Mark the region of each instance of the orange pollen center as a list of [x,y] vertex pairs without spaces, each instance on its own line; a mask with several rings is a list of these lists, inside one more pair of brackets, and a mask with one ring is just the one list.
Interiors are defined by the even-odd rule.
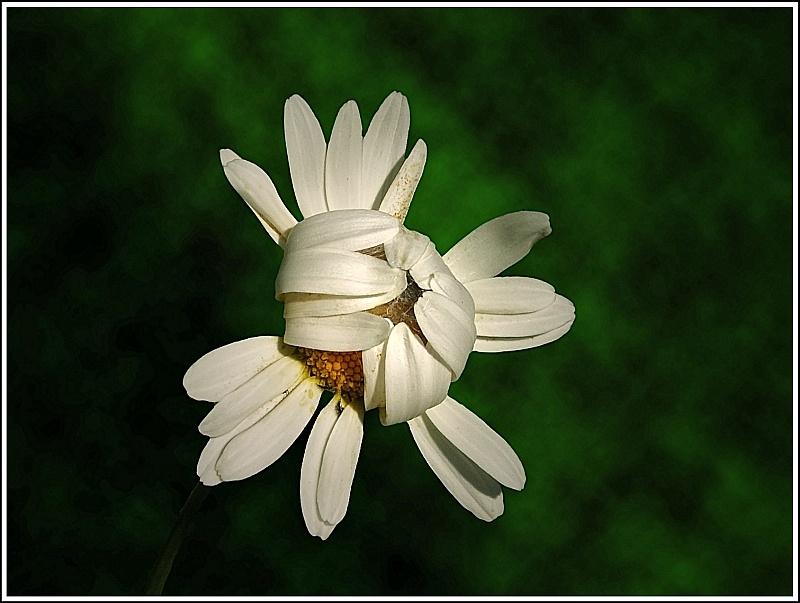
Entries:
[[360,351],[331,352],[299,347],[297,352],[308,368],[310,374],[316,378],[322,388],[338,393],[348,400],[362,399],[364,390],[362,357]]

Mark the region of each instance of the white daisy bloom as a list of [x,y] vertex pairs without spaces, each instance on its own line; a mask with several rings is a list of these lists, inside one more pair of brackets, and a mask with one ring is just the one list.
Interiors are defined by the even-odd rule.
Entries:
[[407,422],[424,458],[454,497],[475,515],[489,522],[503,512],[501,485],[521,489],[526,481],[521,463],[508,444],[476,416],[447,396],[449,384],[460,376],[471,351],[499,352],[538,346],[563,336],[574,320],[574,307],[548,284],[531,278],[496,276],[527,254],[535,242],[550,233],[549,217],[539,212],[518,212],[487,222],[441,256],[429,238],[402,225],[426,162],[426,145],[420,140],[404,160],[410,120],[407,99],[395,91],[380,106],[364,136],[357,106],[352,100],[339,110],[328,145],[313,112],[297,94],[286,101],[284,123],[291,178],[303,220],[298,222],[284,204],[265,171],[227,149],[219,153],[226,176],[285,254],[276,281],[276,298],[285,304],[285,337],[254,337],[208,352],[187,371],[183,384],[191,397],[216,403],[199,428],[209,439],[196,468],[204,485],[243,479],[265,469],[288,449],[314,415],[324,390],[335,392],[332,401],[319,413],[310,433],[301,470],[301,508],[309,532],[325,540],[345,515],[363,436],[363,412],[377,408],[383,425]]

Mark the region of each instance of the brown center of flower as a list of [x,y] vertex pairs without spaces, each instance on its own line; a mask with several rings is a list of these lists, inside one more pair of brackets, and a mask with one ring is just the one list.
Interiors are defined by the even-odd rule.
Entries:
[[[334,352],[298,347],[297,352],[302,361],[304,361],[311,375],[316,377],[322,388],[339,394],[347,400],[363,399],[364,387],[364,377],[361,351]],[[405,322],[412,332],[420,337],[425,344],[427,342],[417,322],[413,308],[423,291],[407,272],[407,287],[399,296],[392,300],[369,310],[367,312],[390,319],[394,325]],[[361,250],[360,253],[386,260],[384,245]]]

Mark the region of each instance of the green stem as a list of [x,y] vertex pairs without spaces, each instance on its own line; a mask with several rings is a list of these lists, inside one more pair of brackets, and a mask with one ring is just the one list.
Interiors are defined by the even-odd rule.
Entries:
[[192,518],[200,508],[210,489],[199,481],[192,491],[181,510],[178,520],[171,532],[162,553],[153,569],[145,594],[157,596],[161,594],[165,583],[170,573],[173,563]]

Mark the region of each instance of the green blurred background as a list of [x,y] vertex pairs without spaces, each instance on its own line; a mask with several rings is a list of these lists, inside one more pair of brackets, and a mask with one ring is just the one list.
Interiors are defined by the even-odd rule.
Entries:
[[12,595],[123,595],[139,593],[195,479],[195,463],[205,441],[196,427],[211,406],[187,398],[180,382],[189,364],[212,348],[256,334],[282,334],[282,309],[272,295],[281,253],[227,182],[218,163],[218,148],[229,147],[263,167],[296,213],[285,153],[282,114],[284,99],[297,92],[310,103],[328,136],[337,110],[349,98],[358,101],[365,126],[387,93],[397,89],[409,97],[412,142],[424,138],[430,157],[406,225],[427,234],[445,251],[476,226],[502,213],[532,208],[550,214],[554,232],[507,273],[542,278],[575,303],[578,319],[566,337],[542,348],[497,355],[474,355],[450,394],[481,416],[516,449],[529,477],[523,492],[505,491],[506,514],[488,525],[461,508],[428,469],[404,425],[385,429],[370,412],[348,514],[326,543],[307,535],[299,509],[299,472],[307,431],[279,462],[251,479],[215,487],[193,523],[164,592],[173,595],[787,595],[792,593],[792,9],[10,9],[8,13],[8,593]]

